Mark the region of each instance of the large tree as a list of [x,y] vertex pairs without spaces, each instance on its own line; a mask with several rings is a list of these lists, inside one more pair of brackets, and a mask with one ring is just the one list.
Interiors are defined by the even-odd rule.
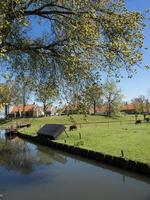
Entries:
[[[39,59],[44,58],[48,59],[53,65],[49,65],[55,73],[56,77],[71,80],[75,78],[86,79],[91,72],[95,62],[98,69],[112,73],[118,77],[119,75],[120,69],[124,68],[130,75],[134,70],[133,66],[141,61],[142,57],[141,50],[143,43],[143,36],[142,32],[143,28],[143,17],[140,13],[128,11],[125,6],[124,0],[101,0],[97,1],[87,0],[30,0],[26,1],[22,0],[0,0],[0,51],[1,61],[8,61],[13,65],[18,58],[18,55],[22,55],[25,57],[29,57],[34,64],[29,66],[30,70],[36,69]],[[39,36],[34,36],[36,33],[30,30],[37,28],[37,22],[40,22],[39,31],[45,34],[38,34]]]
[[21,102],[22,104],[22,101],[21,94],[20,94],[18,86],[17,86],[15,81],[7,81],[3,83],[0,83],[0,108],[4,109],[5,107],[5,117],[6,119],[9,111],[9,107],[11,103],[12,103],[16,104]]
[[12,96],[11,90],[9,86],[5,84],[0,84],[0,110],[3,108],[5,108],[5,118],[7,118],[8,110],[8,105],[10,104]]
[[27,103],[31,96],[31,91],[33,90],[32,85],[32,80],[29,76],[21,75],[22,76],[18,76],[15,80],[15,87],[19,92],[20,102],[23,106],[23,111],[24,113],[24,109]]
[[102,98],[102,86],[101,88],[98,84],[94,83],[94,84],[87,86],[84,93],[85,97],[85,101],[88,101],[90,106],[94,106],[93,107],[94,114],[96,114],[96,106],[100,99],[101,96]]
[[2,106],[7,103],[10,103],[11,101],[11,91],[9,86],[5,84],[2,84],[1,82],[0,87],[0,105]]
[[[50,66],[49,68],[49,63],[47,59],[40,59],[38,67],[36,70],[35,79],[33,86],[34,88],[35,95],[38,101],[42,102],[43,104],[43,108],[44,114],[45,114],[49,104],[51,104],[58,98],[59,94],[59,87],[56,80],[54,75],[54,71],[50,69],[52,68]],[[41,67],[42,65],[42,69]]]
[[137,97],[133,99],[132,98],[132,102],[134,105],[137,113],[141,113],[142,114],[147,110],[148,111],[149,110],[148,107],[148,101],[144,95],[141,95]]
[[58,98],[58,89],[53,85],[49,83],[43,83],[45,84],[40,84],[37,89],[36,92],[37,100],[43,103],[43,110],[45,115],[46,113],[46,111],[48,107],[48,105],[53,103],[53,102],[56,98],[57,96]]
[[104,102],[106,106],[107,116],[109,116],[109,118],[112,114],[116,114],[119,110],[120,112],[120,107],[122,103],[122,100],[123,96],[120,89],[118,89],[116,84],[115,81],[111,80],[108,80],[103,86],[103,94]]

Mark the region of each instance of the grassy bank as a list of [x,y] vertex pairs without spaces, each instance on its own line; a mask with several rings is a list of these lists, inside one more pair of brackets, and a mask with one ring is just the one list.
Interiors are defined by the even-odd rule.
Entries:
[[[58,139],[57,142],[66,143],[84,148],[90,149],[94,150],[113,155],[120,156],[123,149],[125,157],[129,159],[136,160],[147,163],[150,163],[150,123],[143,123],[135,126],[134,120],[134,116],[130,115],[124,116],[120,118],[107,118],[100,116],[87,116],[86,121],[82,115],[74,115],[74,119],[78,122],[77,130],[69,132],[69,126],[72,122],[73,119],[67,116],[57,116],[40,118],[30,119],[18,119],[10,121],[3,122],[0,127],[7,127],[13,124],[22,122],[25,123],[30,123],[33,125],[29,128],[24,128],[20,131],[27,134],[35,135],[38,129],[45,124],[52,123],[58,123],[65,124],[67,133],[68,131],[69,139],[64,132]],[[142,115],[140,118],[143,119]]]
[[147,163],[150,163],[150,124],[146,124],[136,125],[132,123],[121,124],[119,123],[110,123],[108,127],[108,124],[89,124],[83,125],[75,131],[69,132],[69,137],[68,139],[64,133],[63,133],[58,140],[58,142],[71,144],[72,145],[80,146],[83,148],[85,148],[113,155],[120,156],[121,154],[121,150],[125,151],[124,152],[125,157],[129,159],[136,160]]

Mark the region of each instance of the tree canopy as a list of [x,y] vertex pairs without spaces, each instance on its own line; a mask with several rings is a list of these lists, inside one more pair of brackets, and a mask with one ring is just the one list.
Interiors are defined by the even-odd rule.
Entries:
[[141,114],[145,113],[149,114],[150,108],[149,101],[147,97],[143,95],[141,95],[131,100],[134,106],[137,113],[141,113]]
[[107,115],[110,116],[113,114],[116,114],[119,110],[120,112],[120,107],[122,103],[123,96],[120,89],[118,89],[116,84],[114,80],[107,80],[103,87],[103,95],[105,106],[106,104]]
[[[0,0],[0,60],[10,62],[12,67],[18,60],[18,58],[23,56],[31,64],[27,67],[32,71],[36,72],[36,69],[39,64],[39,60],[46,59],[49,67],[50,67],[58,80],[59,78],[71,81],[74,79],[81,80],[90,78],[92,74],[92,70],[97,68],[97,71],[106,71],[114,75],[118,78],[120,69],[125,69],[130,75],[134,70],[133,66],[141,61],[142,57],[141,48],[143,44],[143,15],[134,11],[132,12],[127,10],[125,6],[124,0],[101,0],[97,1],[89,0],[30,0],[26,1],[22,0]],[[32,30],[37,22],[39,23],[39,30],[35,30],[43,33],[36,37],[35,37]]]
[[4,84],[0,84],[0,108],[1,110],[2,106],[3,108],[6,103],[9,104],[11,100],[12,96],[10,87],[8,85]]
[[83,93],[84,98],[84,102],[87,102],[89,104],[89,108],[90,110],[90,106],[94,106],[93,107],[94,114],[96,114],[96,106],[99,101],[100,103],[100,97],[102,97],[102,86],[101,88],[98,84],[94,83],[95,84],[88,86],[90,85],[88,85]]

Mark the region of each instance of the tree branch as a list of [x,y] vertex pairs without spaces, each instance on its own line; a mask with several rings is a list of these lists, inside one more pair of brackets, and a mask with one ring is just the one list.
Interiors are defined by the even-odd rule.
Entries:
[[66,10],[71,11],[71,9],[64,6],[59,5],[51,3],[47,4],[46,4],[37,9],[33,10],[36,11],[40,11],[46,8],[53,7],[61,8],[62,9]]
[[26,16],[33,15],[50,15],[55,14],[53,15],[57,14],[56,15],[62,14],[67,15],[75,15],[75,13],[71,11],[60,11],[56,10],[46,11],[40,11],[32,10],[34,11],[30,10],[28,11],[24,11],[24,15]]

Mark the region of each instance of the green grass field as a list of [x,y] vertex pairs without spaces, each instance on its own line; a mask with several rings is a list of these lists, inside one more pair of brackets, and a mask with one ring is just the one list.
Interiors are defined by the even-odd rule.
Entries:
[[[128,115],[118,118],[108,118],[101,116],[88,116],[86,121],[82,115],[74,115],[73,118],[78,123],[77,130],[69,132],[69,127],[73,119],[67,116],[59,116],[47,117],[31,119],[18,119],[10,121],[4,122],[6,121],[0,122],[2,128],[7,127],[13,124],[23,122],[23,123],[28,122],[32,123],[32,126],[29,128],[24,128],[20,131],[27,134],[35,135],[38,129],[45,124],[50,123],[65,124],[67,133],[68,133],[69,137],[64,133],[57,139],[57,142],[66,143],[88,149],[94,150],[112,155],[121,156],[121,150],[123,150],[126,158],[139,161],[146,163],[150,163],[150,123],[144,123],[135,125],[134,121],[135,119],[133,115]],[[142,115],[140,118],[143,119]]]

